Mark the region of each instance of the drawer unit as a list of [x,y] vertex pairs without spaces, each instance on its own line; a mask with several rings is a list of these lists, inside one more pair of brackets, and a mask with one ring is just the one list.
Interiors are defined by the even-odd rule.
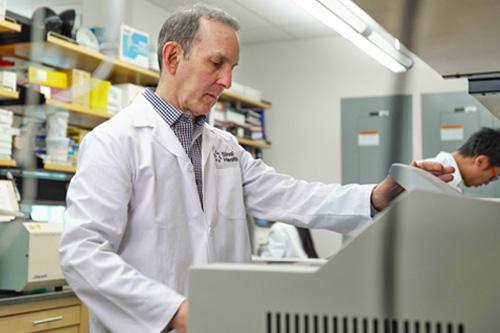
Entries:
[[85,306],[74,296],[67,296],[69,297],[58,298],[40,301],[32,300],[18,304],[0,305],[0,332],[25,333],[31,332],[64,333],[88,333],[88,312]]

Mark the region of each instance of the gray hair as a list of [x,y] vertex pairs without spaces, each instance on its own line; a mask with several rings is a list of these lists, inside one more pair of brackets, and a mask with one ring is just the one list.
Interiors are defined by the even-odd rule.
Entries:
[[178,42],[181,46],[184,52],[184,58],[188,58],[199,28],[199,22],[200,18],[219,22],[228,25],[236,31],[239,31],[239,24],[237,20],[224,11],[218,8],[199,3],[190,7],[185,7],[175,11],[164,23],[160,31],[158,38],[158,47],[157,52],[160,69],[162,68],[162,51],[165,44],[170,41]]

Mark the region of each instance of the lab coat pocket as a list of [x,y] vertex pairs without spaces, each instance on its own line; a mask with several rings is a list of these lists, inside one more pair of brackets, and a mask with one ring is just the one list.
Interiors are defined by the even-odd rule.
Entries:
[[217,169],[216,174],[217,178],[218,212],[224,217],[228,219],[246,219],[243,195],[242,181],[240,168],[237,166],[235,167]]

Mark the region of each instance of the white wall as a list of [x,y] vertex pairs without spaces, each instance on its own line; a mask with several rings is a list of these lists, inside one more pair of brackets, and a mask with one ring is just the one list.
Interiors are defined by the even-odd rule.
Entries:
[[[279,171],[290,174],[301,179],[337,183],[341,181],[341,160],[340,99],[346,97],[387,95],[408,92],[413,93],[414,131],[414,158],[421,158],[420,94],[425,92],[448,91],[464,91],[466,87],[466,80],[445,80],[426,65],[417,59],[413,68],[406,74],[394,74],[377,63],[341,37],[328,37],[330,38],[309,39],[287,42],[250,45],[242,47],[240,63],[234,77],[236,81],[262,90],[264,98],[272,102],[273,106],[267,114],[267,132],[272,144],[272,148],[264,152],[265,160]],[[401,78],[406,78],[405,86],[401,85]]]
[[131,13],[130,22],[131,26],[135,28],[149,33],[150,37],[150,42],[156,44],[157,38],[162,25],[169,16],[169,12],[162,8],[148,1],[140,0],[127,0],[130,1],[130,9]]
[[104,41],[118,42],[120,30],[120,26],[122,23],[129,24],[130,20],[130,8],[128,5],[129,0],[85,0],[83,3],[83,10],[82,25],[88,28],[93,27],[104,27]]

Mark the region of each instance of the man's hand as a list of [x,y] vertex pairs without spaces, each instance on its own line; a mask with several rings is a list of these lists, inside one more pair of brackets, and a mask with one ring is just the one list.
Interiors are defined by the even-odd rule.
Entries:
[[[405,190],[390,176],[387,176],[384,180],[377,185],[372,192],[371,197],[371,204],[378,212],[388,207],[392,200],[396,198],[396,197]],[[445,167],[441,164],[436,162],[424,161],[418,162],[412,161],[410,165],[425,170],[438,177],[445,182],[450,182],[453,178],[452,174],[455,170],[452,166]]]
[[188,302],[184,301],[181,305],[176,313],[173,318],[172,318],[170,327],[176,330],[176,333],[187,333],[188,310]]

